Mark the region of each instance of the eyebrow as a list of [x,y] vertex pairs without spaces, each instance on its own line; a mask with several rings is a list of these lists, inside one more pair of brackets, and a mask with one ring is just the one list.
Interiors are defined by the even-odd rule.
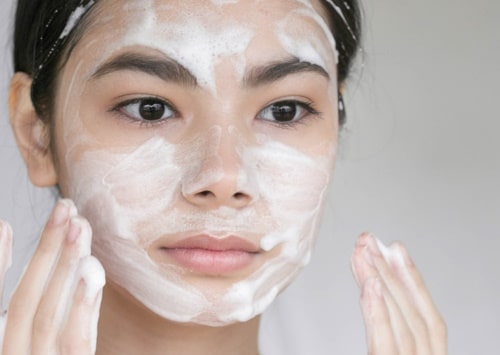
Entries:
[[[197,86],[197,79],[190,71],[174,60],[167,57],[161,57],[129,52],[116,56],[103,64],[91,75],[91,79],[97,79],[112,73],[125,70],[141,72],[158,77],[165,81],[177,83],[185,86],[192,87]],[[289,75],[305,72],[312,72],[317,73],[329,80],[330,76],[326,70],[319,65],[315,64],[293,57],[283,61],[277,61],[251,69],[245,76],[243,80],[244,87],[258,87],[281,79]]]
[[197,85],[197,81],[195,77],[191,72],[175,61],[167,57],[158,58],[157,56],[153,56],[136,53],[124,53],[110,60],[102,65],[92,74],[91,79],[96,79],[115,72],[126,70],[145,73],[151,75],[156,76],[167,82],[172,82],[191,87]]
[[320,74],[328,80],[330,80],[330,76],[326,70],[322,66],[305,61],[301,61],[300,59],[294,57],[288,60],[275,62],[254,68],[245,75],[244,82],[245,86],[255,87],[279,80],[289,75],[305,72],[311,72]]

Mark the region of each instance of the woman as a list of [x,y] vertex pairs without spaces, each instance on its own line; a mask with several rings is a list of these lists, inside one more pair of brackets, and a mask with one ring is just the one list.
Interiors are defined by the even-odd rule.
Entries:
[[[65,199],[58,201],[44,230],[38,248],[9,304],[3,354],[35,353],[162,354],[258,354],[258,317],[309,260],[325,193],[334,166],[338,131],[345,115],[341,92],[360,38],[356,1],[251,1],[93,0],[89,1],[18,1],[14,56],[16,73],[11,82],[10,109],[12,126],[32,182],[38,186],[56,186]],[[362,290],[362,302],[371,354],[445,354],[445,328],[404,248],[397,244],[387,249],[367,233],[360,237],[353,258],[354,275]],[[3,261],[7,266],[11,230],[2,223]]]

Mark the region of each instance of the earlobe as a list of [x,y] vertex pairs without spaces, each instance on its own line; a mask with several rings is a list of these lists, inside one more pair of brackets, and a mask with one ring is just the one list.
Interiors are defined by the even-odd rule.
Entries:
[[52,153],[50,149],[50,139],[49,130],[45,122],[42,121],[36,112],[31,99],[31,85],[32,81],[31,77],[24,73],[16,73],[13,77],[11,81],[9,97],[9,105],[10,121],[16,140],[19,149],[27,167],[28,174],[32,183],[37,186],[42,187],[47,187],[57,185],[57,176],[54,164]]

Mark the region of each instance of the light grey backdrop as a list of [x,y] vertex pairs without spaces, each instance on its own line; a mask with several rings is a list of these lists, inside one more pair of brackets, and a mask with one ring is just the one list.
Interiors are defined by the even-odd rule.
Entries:
[[[364,331],[358,305],[358,291],[349,271],[349,259],[356,236],[364,230],[371,230],[384,241],[401,240],[408,246],[423,274],[438,306],[448,323],[450,339],[450,355],[497,354],[500,347],[500,155],[498,104],[500,100],[500,20],[500,2],[492,0],[467,1],[463,0],[365,0],[365,50],[363,71],[355,74],[348,89],[347,102],[350,122],[343,134],[340,159],[315,257],[312,263],[269,312],[263,326],[264,353],[292,355],[365,354]],[[9,276],[8,286],[12,287],[33,245],[49,205],[47,193],[30,188],[7,124],[6,93],[10,73],[9,40],[12,0],[2,0],[0,7],[0,76],[0,216],[12,222],[16,232],[14,272]]]

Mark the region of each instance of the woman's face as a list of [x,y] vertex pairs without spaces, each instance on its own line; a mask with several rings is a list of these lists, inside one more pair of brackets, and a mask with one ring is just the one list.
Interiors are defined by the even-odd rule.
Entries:
[[97,5],[90,24],[77,44],[61,74],[56,99],[55,152],[59,181],[63,194],[73,199],[94,230],[93,252],[106,267],[109,286],[130,294],[160,316],[174,321],[218,325],[247,320],[259,314],[308,262],[334,162],[338,129],[335,44],[316,1],[184,0],[102,0]]

